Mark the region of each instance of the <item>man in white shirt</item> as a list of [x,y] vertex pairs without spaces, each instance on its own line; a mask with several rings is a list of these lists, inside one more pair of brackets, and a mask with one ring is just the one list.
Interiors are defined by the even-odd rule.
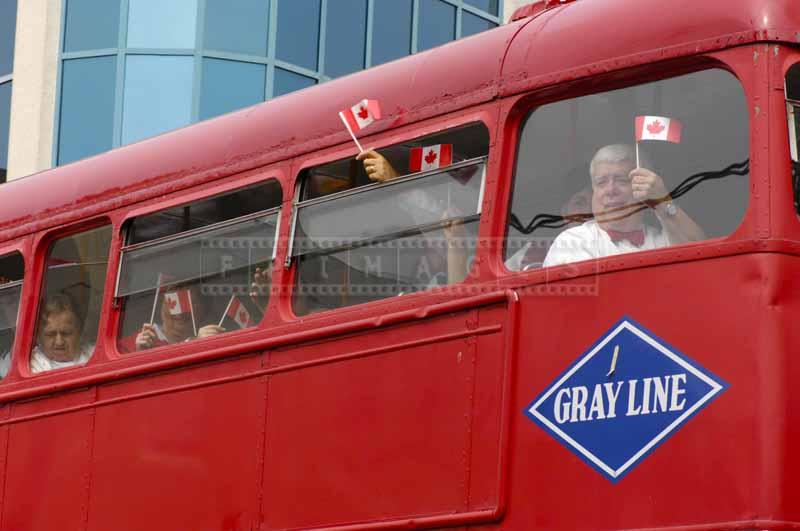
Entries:
[[[542,265],[546,267],[637,251],[649,250],[704,239],[704,232],[684,211],[673,202],[660,176],[647,168],[649,164],[644,157],[639,158],[643,167],[636,167],[636,155],[633,146],[622,144],[613,144],[599,149],[590,163],[590,172],[592,191],[591,207],[594,218],[559,234],[549,249]],[[524,269],[527,246],[507,260],[507,267],[516,270]],[[658,219],[660,228],[645,224],[645,212],[651,208]]]

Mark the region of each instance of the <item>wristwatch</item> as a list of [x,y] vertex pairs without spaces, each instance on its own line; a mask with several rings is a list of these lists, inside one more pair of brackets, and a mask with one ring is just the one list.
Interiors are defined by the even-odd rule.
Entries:
[[674,217],[678,212],[678,210],[676,206],[673,201],[667,201],[664,205],[664,210],[665,214],[669,217]]

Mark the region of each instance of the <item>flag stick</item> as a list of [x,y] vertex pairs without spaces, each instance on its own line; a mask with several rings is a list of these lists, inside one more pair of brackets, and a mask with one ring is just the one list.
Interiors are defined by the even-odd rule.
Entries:
[[195,338],[197,335],[197,330],[193,308],[192,298],[191,295],[191,289],[187,288],[187,294],[189,301],[190,313],[192,320],[193,330]]
[[639,143],[638,140],[635,144],[636,162],[636,168],[639,169],[640,167],[639,147]]
[[230,299],[225,309],[219,322],[218,326],[222,327],[222,325],[227,314],[236,295],[232,294]]
[[361,146],[353,132],[349,124],[344,116],[342,112],[338,112],[339,116],[346,128],[348,132],[358,148],[360,153],[363,153],[364,151],[363,147]]
[[162,273],[158,273],[157,282],[154,300],[151,313],[149,324],[153,326],[155,315],[156,309],[160,292]]

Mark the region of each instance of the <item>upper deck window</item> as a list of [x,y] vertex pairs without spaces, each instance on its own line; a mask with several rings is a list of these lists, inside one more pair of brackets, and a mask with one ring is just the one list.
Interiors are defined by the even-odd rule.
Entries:
[[16,334],[17,322],[22,289],[24,270],[24,262],[19,252],[0,257],[0,378],[5,378],[10,368],[12,351]]
[[785,82],[785,89],[790,146],[790,152],[792,164],[792,176],[794,203],[796,212],[800,215],[800,158],[798,154],[798,140],[800,137],[800,64],[795,64],[787,71]]
[[[116,294],[123,304],[118,346],[121,352],[132,352],[254,326],[260,321],[268,299],[268,286],[275,246],[282,193],[278,181],[272,180],[266,183],[136,218],[127,225]],[[251,282],[258,277],[262,293],[251,295]]]
[[98,329],[107,269],[107,260],[111,237],[111,227],[108,225],[58,239],[50,247],[47,255],[45,281],[42,291],[37,322],[36,341],[30,358],[30,369],[34,373],[69,367],[86,363],[93,355]]
[[[369,162],[345,159],[305,170],[301,177],[302,189],[297,207],[291,257],[297,260],[293,308],[300,315],[405,294],[436,286],[461,282],[466,276],[473,257],[479,219],[489,137],[486,128],[480,123],[381,149],[371,155]],[[370,170],[372,177],[382,174],[378,181],[371,181],[364,165],[380,167],[378,172]]]
[[593,94],[543,106],[531,113],[521,131],[505,258],[508,269],[523,270],[658,248],[728,235],[738,226],[747,207],[749,194],[749,138],[747,106],[743,92],[736,78],[726,71],[714,69],[608,92]]

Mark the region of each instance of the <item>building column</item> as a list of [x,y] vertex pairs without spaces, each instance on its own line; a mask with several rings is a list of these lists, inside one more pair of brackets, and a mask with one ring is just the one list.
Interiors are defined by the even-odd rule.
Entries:
[[8,168],[8,180],[32,174],[52,167],[58,58],[60,49],[61,11],[62,0],[20,0],[18,4],[10,124]]

